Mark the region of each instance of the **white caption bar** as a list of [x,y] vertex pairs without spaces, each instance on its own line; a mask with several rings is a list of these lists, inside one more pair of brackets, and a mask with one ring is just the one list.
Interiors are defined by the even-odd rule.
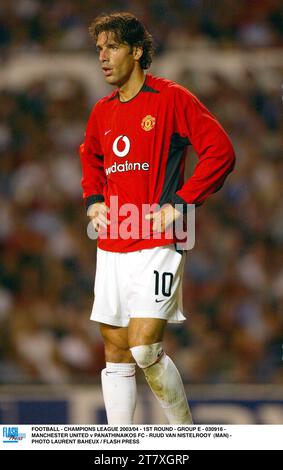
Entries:
[[196,450],[200,449],[211,450],[261,450],[283,450],[283,425],[173,425],[144,425],[122,426],[90,425],[0,425],[0,446],[1,450],[22,449],[65,449],[106,450],[124,450],[128,449],[139,450],[157,449],[164,450]]

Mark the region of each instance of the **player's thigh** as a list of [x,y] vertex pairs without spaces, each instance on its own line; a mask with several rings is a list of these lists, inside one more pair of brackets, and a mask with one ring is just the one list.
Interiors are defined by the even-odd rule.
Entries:
[[128,330],[128,343],[130,348],[135,346],[144,345],[148,345],[163,341],[164,332],[167,322],[167,320],[156,318],[137,318],[135,317],[130,319]]
[[99,323],[100,331],[104,341],[106,361],[109,362],[133,362],[131,354],[129,350],[128,335],[128,327],[119,327],[101,323]]

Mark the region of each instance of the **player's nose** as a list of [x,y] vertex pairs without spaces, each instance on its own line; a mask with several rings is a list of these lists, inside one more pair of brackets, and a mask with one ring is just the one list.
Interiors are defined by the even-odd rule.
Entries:
[[105,48],[105,50],[101,50],[99,56],[100,63],[101,62],[107,62],[109,58],[108,52]]

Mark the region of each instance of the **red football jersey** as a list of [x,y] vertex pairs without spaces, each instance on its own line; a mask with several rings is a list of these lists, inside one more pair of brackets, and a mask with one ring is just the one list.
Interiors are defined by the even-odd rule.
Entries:
[[[104,250],[118,252],[134,251],[177,242],[175,237],[166,239],[166,233],[157,239],[153,239],[151,230],[145,237],[140,226],[144,216],[143,205],[186,204],[202,204],[207,197],[221,188],[227,175],[232,171],[235,161],[234,151],[228,136],[215,118],[195,96],[183,87],[172,81],[146,74],[144,84],[138,94],[126,102],[120,101],[118,90],[99,100],[92,110],[87,126],[84,142],[80,147],[80,154],[82,166],[82,180],[83,196],[87,207],[98,201],[103,201],[110,207],[110,197],[118,209],[118,216],[110,214],[112,224],[98,238],[98,247]],[[193,146],[199,159],[192,176],[184,183],[184,166],[187,149],[189,145]],[[126,204],[134,204],[136,208],[137,226],[136,236],[126,237],[128,213]]]

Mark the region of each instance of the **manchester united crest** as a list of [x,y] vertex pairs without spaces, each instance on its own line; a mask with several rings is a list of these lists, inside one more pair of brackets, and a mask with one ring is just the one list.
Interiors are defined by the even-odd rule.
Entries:
[[141,126],[144,129],[142,130],[148,131],[152,130],[154,128],[156,119],[152,116],[151,115],[147,115],[142,119]]

